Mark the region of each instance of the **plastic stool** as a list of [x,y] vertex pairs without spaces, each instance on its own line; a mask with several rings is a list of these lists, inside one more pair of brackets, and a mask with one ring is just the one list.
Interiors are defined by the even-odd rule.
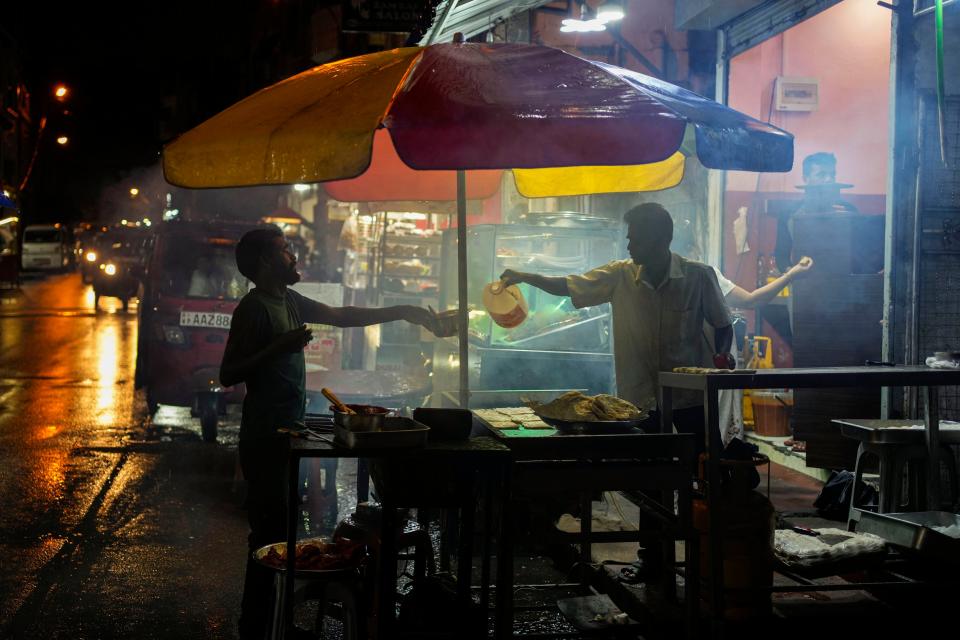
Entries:
[[[401,523],[403,527],[397,534],[397,552],[414,547],[414,578],[418,579],[435,572],[434,555],[432,544],[426,525],[422,525],[415,521],[405,520]],[[362,541],[376,557],[380,552],[380,537],[381,533],[375,525],[360,522],[353,516],[348,516],[339,525],[337,531],[348,538]]]
[[[325,615],[331,602],[340,602],[340,606],[344,640],[362,640],[367,636],[364,626],[365,616],[361,614],[361,598],[362,584],[359,572],[355,569],[327,573],[318,573],[316,577],[296,578],[294,582],[294,606],[307,601],[314,600],[318,601],[318,611],[315,626],[315,635],[322,637]],[[283,613],[286,596],[286,582],[284,572],[278,571],[275,575],[275,591],[273,623],[269,640],[283,640],[286,630],[283,624]]]
[[[920,511],[926,510],[926,500],[928,456],[926,448],[922,446],[902,448],[895,457],[894,474],[895,478],[903,478],[904,470],[908,472],[907,481],[906,504],[899,493],[894,501],[893,510]],[[957,500],[958,490],[958,479],[956,461],[953,451],[948,445],[941,445],[939,459],[941,470],[946,469],[949,487],[948,499],[944,500],[941,495],[941,503],[953,504]],[[941,505],[933,505],[935,510]]]
[[[897,443],[879,443],[861,442],[858,449],[853,485],[848,516],[848,530],[853,531],[859,519],[856,501],[857,489],[862,482],[864,455],[873,455],[878,459],[880,488],[877,513],[889,513],[897,511],[903,503],[903,477],[905,469],[909,469],[907,494],[910,498],[909,510],[919,510],[923,501],[925,481],[927,451],[923,445],[905,445]],[[957,470],[953,452],[948,445],[941,445],[940,461],[948,470],[952,500],[956,498],[958,491]]]

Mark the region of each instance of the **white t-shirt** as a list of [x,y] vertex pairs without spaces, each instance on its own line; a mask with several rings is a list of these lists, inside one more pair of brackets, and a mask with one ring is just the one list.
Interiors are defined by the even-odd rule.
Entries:
[[[719,427],[724,447],[734,438],[743,438],[743,424],[742,407],[743,399],[742,390],[725,390],[719,392],[718,409]],[[722,293],[725,298],[733,290],[736,285],[722,274],[718,268],[713,267]],[[738,361],[740,367],[737,341],[735,338],[730,349],[732,353]]]

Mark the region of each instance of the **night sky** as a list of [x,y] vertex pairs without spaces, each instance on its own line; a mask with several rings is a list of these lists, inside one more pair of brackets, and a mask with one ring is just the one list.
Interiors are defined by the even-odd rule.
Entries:
[[[253,24],[258,8],[272,3],[243,0],[227,2],[167,0],[154,3],[85,2],[81,3],[15,2],[6,4],[0,25],[20,46],[20,64],[32,96],[35,114],[48,113],[49,122],[30,184],[23,198],[24,216],[36,220],[95,218],[103,190],[158,165],[162,141],[220,110],[247,93],[240,72],[250,47]],[[178,122],[164,108],[164,95],[190,95],[190,109],[181,109]],[[52,100],[52,87],[60,81],[72,88],[68,102],[62,106]],[[68,147],[60,147],[53,141],[62,133],[71,138]]]

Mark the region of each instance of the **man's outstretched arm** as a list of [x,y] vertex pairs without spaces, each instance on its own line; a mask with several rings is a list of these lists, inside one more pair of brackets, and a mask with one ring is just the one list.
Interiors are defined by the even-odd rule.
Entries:
[[359,327],[402,320],[424,327],[435,333],[437,328],[436,316],[427,309],[411,305],[401,305],[378,308],[371,308],[351,306],[334,307],[306,298],[301,298],[300,305],[303,321],[310,323],[323,324],[339,327]]
[[508,269],[501,274],[500,279],[506,286],[522,283],[528,284],[534,287],[556,296],[570,296],[570,294],[566,277],[560,276],[544,276],[537,274],[521,272]]
[[751,292],[736,285],[726,296],[726,300],[733,308],[752,309],[765,305],[775,298],[780,292],[794,280],[805,275],[813,266],[813,260],[808,257],[804,257],[784,274],[775,280]]

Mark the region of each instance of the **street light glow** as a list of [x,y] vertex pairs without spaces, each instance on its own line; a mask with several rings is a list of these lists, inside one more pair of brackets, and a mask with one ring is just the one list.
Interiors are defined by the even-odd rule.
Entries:
[[130,187],[129,192],[132,197],[136,197],[139,193],[139,189],[135,187]]
[[63,84],[59,84],[55,87],[54,94],[57,98],[62,100],[68,95],[69,91],[67,87]]
[[56,140],[59,145],[63,146],[67,144],[69,140],[70,139],[66,136],[64,135],[60,135]]

